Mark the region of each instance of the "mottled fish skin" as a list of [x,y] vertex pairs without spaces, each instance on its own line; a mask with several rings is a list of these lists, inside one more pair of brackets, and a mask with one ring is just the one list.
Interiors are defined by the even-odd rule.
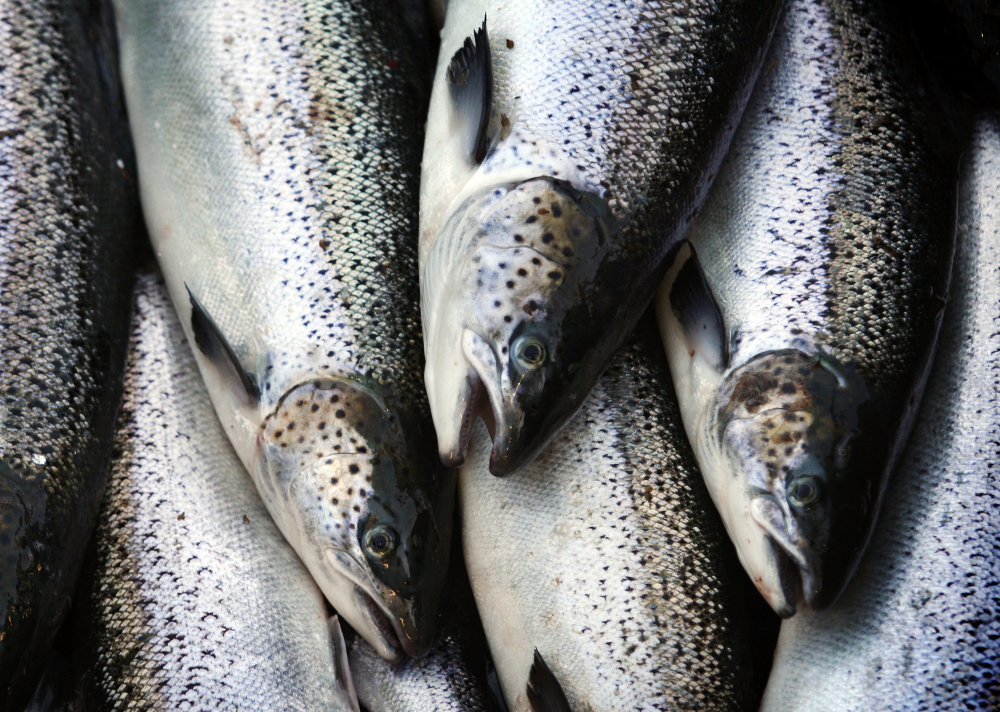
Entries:
[[455,478],[438,464],[423,383],[416,252],[417,196],[422,117],[421,78],[393,0],[287,0],[232,3],[224,0],[115,0],[121,28],[123,77],[137,153],[144,209],[154,248],[220,418],[272,515],[341,616],[389,659],[425,653],[431,641],[441,585],[447,568]]
[[952,290],[941,333],[940,345],[908,449],[891,477],[877,527],[857,575],[837,604],[823,616],[807,612],[784,622],[762,710],[816,712],[995,710],[1000,706],[1000,580],[1000,485],[996,476],[1000,452],[1000,240],[1000,117],[990,113],[979,120],[963,163],[959,199],[959,231]]
[[339,681],[333,639],[322,594],[274,524],[218,420],[160,276],[144,272],[137,280],[124,400],[115,438],[115,453],[95,538],[95,567],[82,590],[85,601],[74,637],[86,682],[86,710],[350,710],[356,707]]
[[735,596],[740,570],[687,445],[676,405],[669,393],[669,373],[652,321],[642,322],[610,365],[580,411],[528,468],[500,481],[488,470],[489,440],[484,427],[476,430],[467,463],[461,468],[459,490],[466,564],[508,706],[515,712],[529,711],[526,689],[535,648],[542,655],[575,712],[606,710],[752,710],[743,607]]
[[871,532],[886,478],[910,430],[934,348],[947,293],[954,242],[954,185],[958,167],[945,128],[927,94],[913,47],[885,4],[834,0],[788,1],[760,80],[710,194],[670,269],[657,297],[657,310],[685,425],[707,483],[748,574],[776,612],[787,618],[803,606],[821,609],[833,604],[853,573]]
[[368,712],[507,712],[500,709],[486,678],[486,666],[488,650],[464,569],[460,561],[454,562],[441,612],[438,632],[430,652],[420,660],[409,659],[395,664],[383,660],[367,642],[357,636],[348,646],[348,656],[359,700]]
[[[695,213],[725,152],[759,70],[782,0],[732,0],[585,2],[561,0],[454,0],[448,6],[428,120],[421,180],[420,252],[422,309],[427,365],[425,377],[442,460],[451,466],[462,463],[472,422],[481,407],[493,424],[492,472],[504,476],[529,462],[578,409],[651,298],[664,272],[663,259]],[[451,98],[457,84],[469,81],[463,69],[451,83],[448,77],[454,55],[485,21],[493,76],[486,157],[478,164],[469,151],[469,112]]]
[[23,711],[41,675],[52,640],[69,605],[105,480],[127,346],[131,239],[137,224],[137,203],[127,133],[114,58],[110,11],[96,3],[70,0],[18,1],[0,2],[0,617],[0,710]]

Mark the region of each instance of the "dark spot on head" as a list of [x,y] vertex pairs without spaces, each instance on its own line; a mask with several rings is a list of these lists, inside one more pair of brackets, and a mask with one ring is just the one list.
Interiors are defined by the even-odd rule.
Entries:
[[496,307],[500,307],[502,306],[502,302],[499,300],[495,300],[494,305]]
[[513,289],[516,283],[512,280],[508,280],[506,283],[507,288]]
[[551,210],[552,214],[555,218],[561,217],[561,208],[559,204],[553,203],[551,206]]
[[522,243],[524,240],[523,236],[515,233],[514,238],[515,242]]
[[511,323],[513,319],[512,320],[512,316],[508,315],[503,316],[503,320],[507,323]]
[[339,400],[339,395],[335,394],[330,398],[330,403],[337,403]]
[[314,403],[311,407],[311,412],[317,412],[319,408],[319,405]]
[[[342,409],[338,409],[335,414],[337,418],[343,418],[346,416],[346,412]],[[339,431],[338,434],[339,436]]]
[[318,428],[320,430],[324,430],[326,426],[326,422],[324,421],[319,423]]
[[538,204],[541,202],[541,198],[536,196],[536,197],[533,198],[533,202],[534,204]]
[[569,247],[564,247],[562,251],[564,256],[568,257],[573,255],[573,250]]
[[554,239],[554,235],[551,233],[546,232],[548,233],[543,234],[542,239],[543,243],[547,244],[551,243]]
[[353,464],[349,465],[349,472],[352,474],[356,474],[360,471],[360,467],[356,464]]
[[359,446],[356,451],[360,454],[364,454],[368,452],[366,447],[364,446]]
[[541,264],[541,262],[539,258],[535,257],[531,260],[533,264],[537,266]]
[[781,384],[781,393],[795,393],[795,384],[790,381],[786,381]]
[[274,432],[275,437],[280,437],[283,433],[283,431],[282,430],[278,430]]
[[286,426],[289,431],[294,429],[295,425],[295,421],[291,422]]
[[528,275],[527,270],[523,268],[519,268],[517,272],[518,275],[523,277]]
[[497,266],[501,269],[506,269],[507,266],[506,263],[502,262]]
[[526,222],[530,224],[536,222],[538,216],[532,215],[526,219]]
[[331,501],[333,505],[338,505],[339,503],[339,499],[337,498],[333,498]]
[[777,452],[775,448],[772,448],[768,450],[768,456],[773,457],[777,456]]
[[551,279],[555,280],[560,278],[561,276],[560,272],[556,271],[552,271],[548,273],[548,277]]

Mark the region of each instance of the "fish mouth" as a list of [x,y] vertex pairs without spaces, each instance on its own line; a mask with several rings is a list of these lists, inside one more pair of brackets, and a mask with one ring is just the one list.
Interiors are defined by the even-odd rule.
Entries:
[[365,614],[374,629],[379,635],[381,645],[375,646],[381,657],[392,663],[401,661],[406,653],[412,653],[402,641],[409,639],[404,635],[400,635],[393,623],[393,618],[365,591],[361,587],[356,587],[356,593],[361,609]]
[[784,514],[773,496],[764,495],[753,498],[751,506],[751,516],[762,531],[769,561],[764,566],[765,571],[752,573],[754,583],[778,615],[784,618],[793,616],[800,606],[814,608],[820,589],[821,578],[817,561],[808,547],[794,540],[786,531]]

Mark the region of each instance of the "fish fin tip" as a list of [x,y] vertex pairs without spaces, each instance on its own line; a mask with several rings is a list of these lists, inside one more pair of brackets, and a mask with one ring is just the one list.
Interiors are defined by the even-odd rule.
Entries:
[[531,708],[535,712],[572,712],[562,687],[536,647],[533,657],[533,663],[530,669],[526,692]]
[[185,283],[191,307],[191,326],[197,349],[218,368],[229,372],[238,383],[250,401],[256,403],[260,397],[259,389],[254,379],[246,370],[218,326]]
[[689,255],[680,267],[670,289],[669,297],[671,308],[678,321],[692,352],[692,356],[697,353],[720,373],[728,367],[730,357],[725,324],[723,316],[693,247],[689,242],[682,246],[688,248]]
[[492,60],[485,14],[482,26],[472,34],[453,55],[446,73],[453,107],[458,118],[465,140],[463,144],[468,147],[468,157],[476,164],[481,163],[486,155],[488,143],[487,131],[492,107],[493,85]]
[[336,678],[335,682],[345,697],[349,707],[354,712],[361,712],[349,665],[346,644],[338,615],[329,617],[329,626],[332,638]]

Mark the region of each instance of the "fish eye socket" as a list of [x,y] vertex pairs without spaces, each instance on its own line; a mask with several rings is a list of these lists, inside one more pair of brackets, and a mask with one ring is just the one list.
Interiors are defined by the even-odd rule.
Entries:
[[523,368],[531,370],[537,369],[544,365],[547,355],[545,346],[539,339],[532,337],[525,336],[518,338],[514,345],[514,357],[518,364]]
[[821,493],[821,485],[817,478],[810,476],[803,476],[795,479],[789,484],[786,491],[789,502],[793,505],[799,507],[807,507],[815,503],[819,500]]
[[379,524],[370,529],[365,536],[364,543],[366,551],[370,556],[379,559],[385,559],[391,556],[396,551],[398,544],[398,535],[392,527],[384,524]]

